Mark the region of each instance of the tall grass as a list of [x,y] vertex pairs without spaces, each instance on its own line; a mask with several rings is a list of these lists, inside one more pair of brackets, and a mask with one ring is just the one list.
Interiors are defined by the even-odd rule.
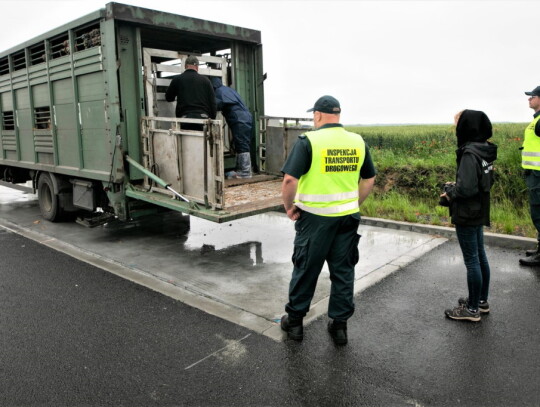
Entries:
[[[405,125],[394,126],[347,127],[348,130],[361,134],[368,145],[378,172],[374,195],[363,204],[362,213],[367,216],[441,225],[449,225],[448,209],[437,205],[443,182],[454,180],[456,168],[455,157],[456,144],[455,125]],[[492,232],[503,233],[534,237],[536,233],[529,216],[526,187],[522,175],[520,149],[526,123],[503,123],[494,125],[494,135],[490,141],[498,145],[498,158],[495,164],[495,184],[492,190]]]

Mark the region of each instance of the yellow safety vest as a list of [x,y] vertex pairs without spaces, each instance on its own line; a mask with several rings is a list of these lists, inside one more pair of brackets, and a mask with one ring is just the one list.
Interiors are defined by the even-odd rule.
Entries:
[[540,137],[535,134],[535,128],[536,124],[540,119],[540,115],[538,115],[527,127],[524,133],[524,138],[522,154],[522,167],[526,169],[539,170],[540,172]]
[[358,196],[358,187],[360,170],[365,158],[365,143],[360,135],[346,131],[343,127],[329,127],[305,133],[311,144],[312,150],[312,158],[310,170],[300,178],[295,199],[295,205],[304,211],[323,216],[345,216],[359,211]]

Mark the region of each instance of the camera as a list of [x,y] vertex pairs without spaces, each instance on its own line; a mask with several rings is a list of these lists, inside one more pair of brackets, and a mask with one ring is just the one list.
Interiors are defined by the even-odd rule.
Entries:
[[[445,197],[441,196],[439,200],[439,205],[445,207],[449,207],[450,205],[450,201]],[[445,183],[442,188],[442,193],[446,193],[453,187],[455,183]]]

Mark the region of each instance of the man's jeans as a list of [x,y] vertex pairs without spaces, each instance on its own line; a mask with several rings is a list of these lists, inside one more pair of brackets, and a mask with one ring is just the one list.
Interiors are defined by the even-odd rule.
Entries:
[[250,124],[240,123],[235,123],[230,126],[232,131],[235,151],[237,153],[251,152],[252,127]]
[[484,247],[483,226],[470,226],[456,225],[456,233],[463,255],[465,265],[467,269],[467,279],[469,295],[468,305],[471,309],[478,310],[479,300],[487,301],[489,289],[490,275],[490,269]]

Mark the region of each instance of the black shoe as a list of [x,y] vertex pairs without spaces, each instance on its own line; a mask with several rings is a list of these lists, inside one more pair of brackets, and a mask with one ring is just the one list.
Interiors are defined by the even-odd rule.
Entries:
[[347,321],[338,321],[332,320],[334,321],[329,321],[328,326],[328,330],[333,340],[336,345],[343,345],[347,344],[348,340],[347,335]]
[[528,257],[529,257],[540,253],[540,242],[534,249],[526,250],[525,254],[527,258]]
[[[490,312],[489,303],[486,301],[482,302],[479,302],[479,309],[480,313],[488,313]],[[467,304],[468,300],[468,298],[463,297],[458,299],[458,303],[461,305],[463,305]]]
[[288,339],[299,341],[303,341],[303,318],[291,318],[288,314],[284,314],[281,319],[281,329],[287,332]]
[[463,304],[453,309],[449,309],[445,310],[445,314],[448,318],[456,320],[465,320],[470,321],[477,322],[481,321],[480,311],[473,312],[468,309],[467,305]]
[[537,254],[532,256],[528,258],[523,259],[519,259],[519,263],[522,265],[527,266],[540,266],[540,253]]

